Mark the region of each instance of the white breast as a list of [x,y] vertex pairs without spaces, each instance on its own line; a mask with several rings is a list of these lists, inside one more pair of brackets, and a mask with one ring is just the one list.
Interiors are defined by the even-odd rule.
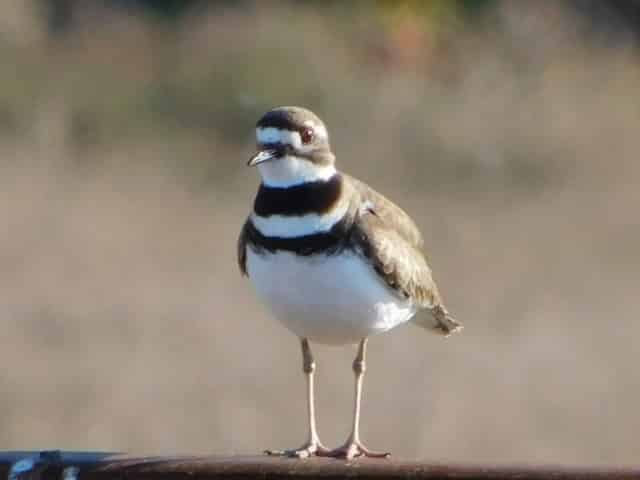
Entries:
[[289,252],[259,255],[247,248],[247,267],[249,276],[261,300],[270,307],[275,316],[290,330],[297,335],[319,343],[334,344],[354,343],[373,334],[386,331],[410,319],[417,311],[410,301],[401,298],[392,292],[376,274],[371,266],[354,253],[347,252],[330,256],[320,254],[306,257],[301,257]]

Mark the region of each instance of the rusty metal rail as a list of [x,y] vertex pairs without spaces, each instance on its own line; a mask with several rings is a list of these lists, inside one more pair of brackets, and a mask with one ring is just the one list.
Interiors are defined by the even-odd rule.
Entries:
[[9,480],[97,480],[118,479],[135,480],[139,479],[152,480],[259,479],[265,480],[288,479],[333,479],[350,478],[419,479],[548,480],[582,479],[586,480],[605,479],[640,479],[640,468],[596,468],[540,466],[506,466],[454,465],[388,460],[358,460],[350,462],[328,459],[293,460],[259,456],[207,457],[151,457],[137,458],[115,453],[100,452],[24,451],[0,452],[0,477]]

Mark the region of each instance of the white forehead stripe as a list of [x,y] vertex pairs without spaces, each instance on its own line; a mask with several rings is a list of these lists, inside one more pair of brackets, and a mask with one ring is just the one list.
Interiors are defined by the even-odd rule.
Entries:
[[287,144],[299,148],[302,146],[301,138],[299,132],[271,127],[262,128],[261,127],[256,129],[256,135],[258,143],[267,144],[277,143],[282,144]]
[[251,219],[255,227],[262,235],[270,237],[291,238],[325,232],[329,231],[335,224],[341,220],[346,213],[349,206],[348,202],[342,202],[330,211],[322,215],[314,214],[309,214],[301,216],[294,216],[272,215],[265,217],[258,216],[254,213],[251,214]]

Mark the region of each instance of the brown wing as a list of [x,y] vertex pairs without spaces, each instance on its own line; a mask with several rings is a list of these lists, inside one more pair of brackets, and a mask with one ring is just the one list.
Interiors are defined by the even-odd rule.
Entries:
[[237,258],[238,264],[240,271],[243,276],[247,276],[248,275],[246,267],[246,252],[248,237],[248,226],[250,221],[251,220],[247,219],[244,224],[241,230],[237,243]]
[[360,209],[355,213],[353,230],[355,239],[364,255],[372,261],[376,271],[389,287],[405,297],[410,298],[420,307],[428,309],[431,315],[429,319],[419,316],[414,321],[419,325],[442,334],[447,335],[461,330],[462,326],[449,314],[444,306],[425,256],[422,250],[423,240],[418,228],[403,210],[362,182],[350,178],[362,201]]
[[379,193],[364,183],[352,177],[345,174],[349,182],[358,193],[363,202],[368,203],[375,207],[376,214],[381,220],[386,225],[391,229],[398,232],[405,242],[420,250],[423,246],[424,241],[418,228],[408,215],[399,207]]
[[411,299],[419,306],[425,308],[432,308],[440,303],[440,297],[436,285],[433,280],[431,271],[421,250],[409,241],[403,231],[396,228],[395,223],[388,222],[386,218],[390,215],[386,204],[379,203],[359,212],[354,222],[354,233],[360,248],[364,255],[371,260],[377,273],[384,279],[388,286],[403,296]]

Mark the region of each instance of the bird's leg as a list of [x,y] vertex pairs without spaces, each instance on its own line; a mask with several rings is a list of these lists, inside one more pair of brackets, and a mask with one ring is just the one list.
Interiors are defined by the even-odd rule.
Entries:
[[327,448],[323,446],[319,439],[317,431],[315,415],[314,388],[314,381],[315,363],[308,340],[305,338],[301,340],[301,345],[303,365],[303,371],[306,377],[307,390],[308,423],[309,429],[307,442],[299,448],[286,450],[267,450],[266,453],[270,455],[304,458],[314,455],[318,455],[330,452]]
[[360,411],[363,381],[366,368],[366,351],[367,339],[365,338],[359,343],[357,355],[353,363],[353,369],[355,376],[355,396],[353,420],[352,430],[346,442],[341,446],[328,452],[319,454],[319,455],[345,459],[350,460],[362,456],[374,458],[386,458],[390,456],[390,453],[380,452],[374,452],[365,447],[361,442],[359,433]]
[[306,449],[313,453],[318,453],[318,451],[329,451],[321,443],[317,432],[315,412],[315,393],[314,382],[315,362],[307,339],[303,339],[301,343],[302,347],[303,365],[303,372],[305,373],[307,384],[307,399],[308,421],[308,439],[305,445]]

